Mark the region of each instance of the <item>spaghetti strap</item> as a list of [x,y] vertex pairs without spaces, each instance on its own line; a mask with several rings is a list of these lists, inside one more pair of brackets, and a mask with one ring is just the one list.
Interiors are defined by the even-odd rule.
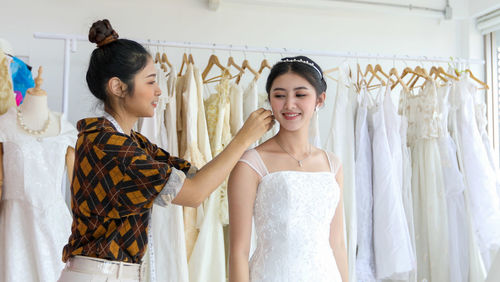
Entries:
[[341,163],[337,156],[332,153],[322,150],[324,151],[326,155],[330,166],[331,172],[335,175],[337,174],[341,166]]
[[260,165],[264,170],[265,174],[263,175],[265,175],[269,174],[268,170],[264,162],[261,157],[259,152],[255,149],[252,149],[254,152]]
[[330,170],[333,174],[334,172],[334,171],[332,163],[328,153],[326,150],[323,150],[327,158],[329,164]]
[[254,149],[250,149],[245,152],[240,159],[239,162],[242,162],[246,164],[256,172],[261,178],[268,174],[268,170],[260,156],[260,154]]

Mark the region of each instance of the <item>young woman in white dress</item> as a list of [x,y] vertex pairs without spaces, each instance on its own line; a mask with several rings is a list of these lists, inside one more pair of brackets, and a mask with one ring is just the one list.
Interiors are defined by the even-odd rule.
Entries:
[[[283,59],[275,64],[270,73],[266,85],[266,89],[275,118],[280,124],[280,131],[269,140],[244,154],[230,175],[228,187],[229,201],[230,235],[229,277],[231,282],[254,281],[348,281],[348,270],[346,250],[344,239],[342,189],[343,179],[341,162],[332,154],[313,146],[309,141],[309,125],[314,112],[324,103],[326,94],[326,84],[319,66],[307,57],[300,56]],[[257,240],[256,249],[249,261],[249,253],[253,215]]]

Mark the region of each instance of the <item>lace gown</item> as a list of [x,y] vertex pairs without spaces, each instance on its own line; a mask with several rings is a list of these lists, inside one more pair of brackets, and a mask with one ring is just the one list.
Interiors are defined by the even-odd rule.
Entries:
[[71,232],[72,217],[63,197],[62,186],[65,175],[66,154],[67,148],[76,146],[77,130],[72,125],[58,114],[50,113],[53,122],[59,121],[61,130],[58,135],[49,137],[36,137],[28,134],[17,128],[15,107],[11,107],[4,115],[0,116],[0,141],[3,145],[4,184],[2,197],[0,203],[0,281],[56,281],[64,267],[61,257],[63,247],[66,243]]
[[262,177],[258,187],[254,208],[254,216],[257,238],[257,247],[249,262],[250,274],[250,281],[256,282],[261,281],[271,282],[286,281],[302,282],[316,281],[341,282],[341,277],[329,242],[330,226],[339,200],[340,192],[335,176],[339,166],[338,160],[332,163],[329,158],[331,171],[321,172],[281,171],[269,173],[258,153],[254,148],[244,154],[240,161],[246,163]]
[[427,81],[418,95],[406,92],[401,94],[406,96],[407,102],[406,113],[408,117],[408,142],[411,149],[412,171],[412,192],[414,215],[417,261],[417,273],[418,281],[449,281],[449,251],[448,214],[444,181],[442,171],[442,165],[438,142],[438,132],[439,121],[436,85],[434,81]]

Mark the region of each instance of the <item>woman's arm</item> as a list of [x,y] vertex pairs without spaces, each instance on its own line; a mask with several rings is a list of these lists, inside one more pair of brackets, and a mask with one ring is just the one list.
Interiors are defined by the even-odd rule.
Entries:
[[348,282],[348,269],[347,254],[345,242],[344,238],[344,224],[343,217],[344,219],[343,208],[343,170],[341,165],[336,175],[336,179],[340,189],[338,206],[337,206],[334,217],[331,223],[330,234],[330,242],[337,265],[339,271],[341,275],[343,282]]
[[181,189],[172,202],[174,204],[193,207],[199,206],[227,177],[237,162],[248,147],[252,144],[273,126],[274,120],[270,111],[261,108],[253,112],[249,117],[243,126],[237,134],[221,153],[199,170],[193,178],[185,180]]
[[73,172],[74,168],[75,156],[75,149],[72,147],[68,147],[67,149],[66,158],[67,176],[70,184],[71,183],[72,183]]
[[229,211],[230,237],[229,272],[229,282],[249,282],[249,264],[248,266],[250,244],[252,225],[252,219],[253,209],[259,178],[256,172],[246,164],[241,162],[236,165],[229,178],[228,187]]

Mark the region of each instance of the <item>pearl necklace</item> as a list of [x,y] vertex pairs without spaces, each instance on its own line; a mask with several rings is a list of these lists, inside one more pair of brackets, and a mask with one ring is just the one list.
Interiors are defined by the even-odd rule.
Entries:
[[49,127],[50,123],[50,114],[48,115],[47,120],[43,128],[39,130],[34,130],[27,127],[24,121],[24,120],[21,109],[19,107],[17,110],[17,120],[21,128],[28,133],[34,135],[41,135],[45,134]]
[[286,150],[284,148],[278,141],[275,137],[276,144],[277,143],[281,149],[296,161],[297,161],[300,167],[302,167],[302,162],[311,156],[311,144],[309,144],[309,152],[307,156],[301,160],[296,159],[293,155]]

